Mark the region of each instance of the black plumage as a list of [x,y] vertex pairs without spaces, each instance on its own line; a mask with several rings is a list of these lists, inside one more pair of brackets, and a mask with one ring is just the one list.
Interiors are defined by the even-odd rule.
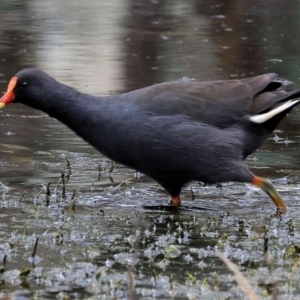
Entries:
[[300,90],[285,92],[275,74],[267,74],[246,79],[201,82],[187,81],[166,82],[124,94],[106,97],[97,97],[81,93],[76,90],[57,81],[39,69],[26,69],[16,74],[10,82],[7,92],[0,100],[3,106],[13,102],[19,102],[40,110],[62,122],[103,154],[120,163],[146,174],[158,182],[168,191],[172,198],[171,205],[180,205],[180,192],[183,185],[192,180],[196,180],[208,183],[219,183],[228,181],[249,182],[256,184],[266,191],[278,207],[286,209],[286,205],[274,188],[266,179],[257,177],[250,172],[244,161],[246,157],[262,145],[285,115],[299,102],[290,100],[300,96]]

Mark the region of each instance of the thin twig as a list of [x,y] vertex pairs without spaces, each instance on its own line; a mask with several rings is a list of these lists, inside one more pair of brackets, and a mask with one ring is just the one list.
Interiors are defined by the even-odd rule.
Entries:
[[267,252],[265,254],[266,264],[270,275],[272,286],[272,291],[271,289],[272,295],[271,293],[273,300],[278,300],[278,292],[279,290],[277,286],[277,282],[273,274],[272,259],[271,255]]
[[221,259],[234,274],[236,280],[238,284],[244,293],[245,293],[249,300],[257,300],[259,299],[257,295],[256,295],[254,291],[245,277],[239,270],[235,264],[233,263],[221,253],[220,252],[216,252],[216,256]]

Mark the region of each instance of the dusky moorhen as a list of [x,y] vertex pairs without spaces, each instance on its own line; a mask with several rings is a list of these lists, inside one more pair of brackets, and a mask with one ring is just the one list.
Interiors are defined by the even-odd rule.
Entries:
[[7,91],[0,100],[0,108],[12,103],[21,103],[42,111],[62,122],[102,153],[113,160],[147,175],[162,185],[172,197],[171,205],[179,207],[181,187],[193,179],[211,184],[231,181],[251,183],[262,188],[270,197],[278,208],[285,209],[288,207],[268,179],[256,176],[250,172],[244,161],[246,157],[260,147],[273,131],[281,120],[300,100],[290,100],[300,96],[300,89],[287,93],[275,74],[267,74],[246,79],[198,82],[190,81],[178,81],[162,83],[127,93],[113,96],[97,97],[82,93],[57,81],[39,69],[32,68],[20,71],[10,80]]

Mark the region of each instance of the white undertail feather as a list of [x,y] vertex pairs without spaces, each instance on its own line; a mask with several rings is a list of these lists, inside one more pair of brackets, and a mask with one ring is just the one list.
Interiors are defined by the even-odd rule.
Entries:
[[300,101],[300,100],[293,100],[295,101],[290,100],[286,102],[272,110],[266,113],[262,114],[255,115],[251,117],[250,118],[251,121],[255,123],[263,123],[267,121],[278,114],[286,110]]

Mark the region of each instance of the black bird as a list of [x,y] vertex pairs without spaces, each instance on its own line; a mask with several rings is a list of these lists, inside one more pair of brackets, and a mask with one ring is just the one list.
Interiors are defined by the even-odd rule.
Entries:
[[155,180],[165,188],[171,196],[171,205],[180,206],[180,193],[183,186],[191,180],[195,180],[210,184],[232,181],[241,182],[248,182],[260,187],[269,195],[278,208],[287,209],[286,204],[272,185],[267,179],[256,176],[250,172],[244,161],[247,157],[263,144],[282,119],[300,100],[291,100],[300,96],[300,89],[287,93],[275,74],[267,74],[246,79],[198,82],[192,81],[178,81],[162,83],[127,93],[113,96],[97,97],[82,93],[57,81],[39,69],[32,68],[20,71],[10,80],[7,91],[0,100],[0,108],[12,103],[21,103],[42,111],[62,122],[99,151],[113,160],[147,175]]

